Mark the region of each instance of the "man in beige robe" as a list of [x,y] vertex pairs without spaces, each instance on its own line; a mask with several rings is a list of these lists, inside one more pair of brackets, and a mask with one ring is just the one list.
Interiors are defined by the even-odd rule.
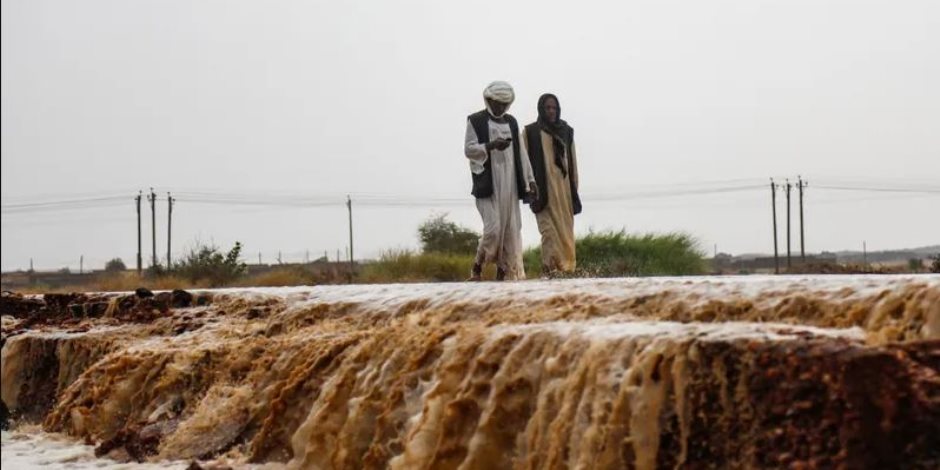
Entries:
[[543,94],[538,101],[538,120],[524,128],[521,139],[525,145],[539,191],[530,206],[536,216],[542,242],[541,249],[543,274],[550,276],[560,273],[569,273],[575,270],[576,264],[574,225],[574,216],[582,210],[578,189],[578,168],[572,128],[560,116],[560,107],[557,97],[552,94]]

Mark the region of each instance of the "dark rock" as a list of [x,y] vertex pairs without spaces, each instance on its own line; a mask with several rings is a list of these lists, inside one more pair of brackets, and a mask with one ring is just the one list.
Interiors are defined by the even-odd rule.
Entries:
[[14,293],[5,290],[0,297],[0,314],[5,315],[11,315],[16,318],[24,318],[45,307],[45,301],[35,298],[27,298],[22,295]]
[[84,317],[85,309],[83,304],[74,303],[67,306],[72,317],[79,318]]
[[171,293],[167,292],[162,292],[155,295],[152,299],[152,306],[160,311],[164,313],[168,311],[171,305]]
[[43,299],[48,309],[54,312],[66,312],[69,305],[77,303],[80,304],[85,302],[87,298],[84,294],[74,293],[69,293],[67,294],[44,294]]
[[102,442],[95,450],[95,455],[99,457],[106,455],[115,450],[123,448],[131,458],[140,463],[146,461],[147,457],[155,454],[163,437],[176,429],[178,421],[174,419],[150,424],[141,423],[130,425],[118,431],[113,437]]
[[85,315],[89,317],[100,317],[104,315],[107,311],[109,306],[109,302],[93,302],[85,305]]
[[9,422],[10,414],[8,409],[5,403],[0,399],[0,430],[9,430]]
[[193,295],[188,292],[184,290],[178,289],[172,290],[171,299],[171,306],[174,308],[183,308],[190,307],[193,302]]
[[152,297],[154,296],[153,292],[148,289],[143,287],[140,287],[135,290],[135,295],[140,298],[147,298]]

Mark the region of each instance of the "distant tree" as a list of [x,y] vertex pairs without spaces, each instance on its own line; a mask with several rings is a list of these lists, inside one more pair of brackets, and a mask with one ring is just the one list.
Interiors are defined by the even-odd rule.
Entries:
[[127,268],[125,264],[122,259],[118,257],[119,258],[114,258],[108,261],[105,265],[105,271],[110,272],[118,272],[125,271]]
[[448,220],[446,214],[442,214],[429,219],[419,226],[418,232],[422,247],[422,252],[427,253],[466,254],[471,255],[476,252],[479,234],[469,229],[460,226]]
[[64,267],[56,271],[60,274],[71,274],[71,272],[70,268],[66,267]]
[[221,286],[233,281],[247,272],[247,265],[240,260],[240,255],[242,248],[241,242],[236,242],[232,249],[224,255],[216,246],[198,245],[191,249],[187,255],[172,268],[174,272],[194,282],[206,280],[213,286]]
[[931,273],[940,273],[940,253],[939,253],[930,258],[932,261],[930,268]]

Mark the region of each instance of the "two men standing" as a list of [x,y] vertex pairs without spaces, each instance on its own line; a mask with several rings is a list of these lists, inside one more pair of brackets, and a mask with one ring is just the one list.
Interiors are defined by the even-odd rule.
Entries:
[[558,98],[548,93],[539,99],[537,121],[525,127],[520,137],[518,122],[506,112],[516,96],[509,83],[497,81],[490,84],[483,92],[486,109],[468,116],[465,140],[465,155],[469,160],[473,185],[472,193],[485,226],[478,248],[470,280],[480,281],[484,264],[495,263],[497,267],[497,280],[525,279],[522,255],[520,199],[529,204],[536,215],[542,239],[542,269],[544,274],[573,271],[576,263],[574,244],[573,217],[582,210],[577,190],[578,176],[572,129],[561,118]]

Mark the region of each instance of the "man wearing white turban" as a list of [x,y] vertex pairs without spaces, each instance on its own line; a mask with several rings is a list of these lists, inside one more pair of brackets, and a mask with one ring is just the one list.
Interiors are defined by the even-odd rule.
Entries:
[[522,255],[520,199],[527,201],[537,199],[537,189],[530,161],[525,152],[525,146],[520,144],[517,120],[506,112],[514,100],[513,88],[506,82],[496,81],[487,86],[483,93],[486,108],[468,116],[465,140],[465,156],[469,161],[473,185],[471,194],[476,198],[476,205],[484,223],[483,234],[480,240],[470,280],[480,281],[485,263],[495,263],[497,267],[497,280],[516,280],[525,278]]

